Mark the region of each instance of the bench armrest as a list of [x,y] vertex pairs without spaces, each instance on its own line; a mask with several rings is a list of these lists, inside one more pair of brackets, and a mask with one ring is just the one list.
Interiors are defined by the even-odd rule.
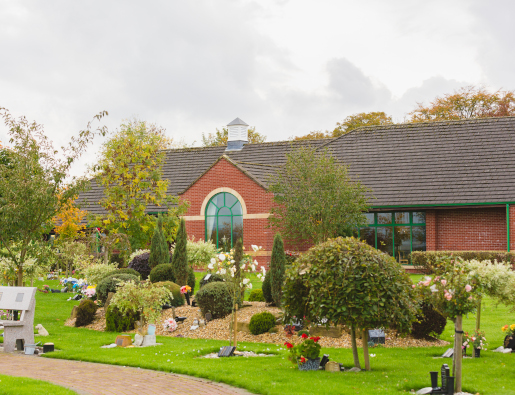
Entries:
[[5,322],[0,322],[0,325],[4,325],[2,326],[7,327],[24,326],[25,325],[23,321],[3,321]]

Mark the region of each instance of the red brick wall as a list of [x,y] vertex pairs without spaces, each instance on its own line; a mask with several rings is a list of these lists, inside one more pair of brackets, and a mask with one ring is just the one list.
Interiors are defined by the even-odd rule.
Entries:
[[509,225],[510,232],[510,251],[515,251],[515,205],[510,205],[509,210],[510,227]]
[[470,208],[468,209],[452,209],[430,210],[426,211],[426,247],[428,251],[435,250],[476,250],[480,251],[493,250],[507,250],[506,208]]
[[[244,201],[247,209],[247,214],[268,214],[273,204],[273,195],[267,191],[226,159],[221,159],[181,196],[181,200],[186,200],[191,204],[185,216],[201,216],[201,207],[207,195],[214,190],[222,187],[232,189],[239,193]],[[251,246],[253,244],[263,247],[262,255],[256,257],[259,263],[268,265],[273,242],[273,231],[266,227],[268,222],[267,218],[249,219],[244,218],[243,239],[246,251],[252,251]],[[200,220],[186,220],[186,229],[189,237],[193,236],[197,239],[205,239],[205,230],[204,219]]]

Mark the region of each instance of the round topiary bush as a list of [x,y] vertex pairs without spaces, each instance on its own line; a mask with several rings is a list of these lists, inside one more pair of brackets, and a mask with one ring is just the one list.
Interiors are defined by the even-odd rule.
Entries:
[[223,276],[215,273],[216,274],[211,274],[211,275],[207,280],[203,279],[206,277],[204,276],[200,281],[200,288],[204,287],[207,284],[213,282],[223,282],[225,281]]
[[265,302],[265,300],[262,289],[256,289],[252,290],[249,296],[248,300],[252,302]]
[[273,303],[273,299],[271,286],[270,271],[267,271],[265,277],[265,278],[262,284],[262,289],[264,298],[266,303]]
[[151,269],[149,265],[149,259],[150,253],[144,253],[142,254],[137,256],[133,258],[133,260],[129,263],[128,268],[133,269],[139,273],[140,273],[141,277],[142,280],[146,280],[148,277],[150,273]]
[[128,310],[124,313],[121,313],[119,309],[113,306],[109,306],[106,312],[106,331],[115,332],[123,332],[135,329],[135,324],[140,318],[139,312],[133,312],[132,310]]
[[85,326],[93,322],[98,306],[90,299],[82,300],[77,309],[77,315],[75,323],[75,327]]
[[276,325],[276,319],[274,315],[269,312],[265,312],[259,313],[252,316],[249,325],[249,330],[253,335],[257,335],[268,332],[270,329]]
[[133,269],[127,268],[123,268],[125,269],[117,269],[109,272],[102,277],[99,281],[99,282],[104,279],[108,277],[112,277],[113,275],[128,274],[134,275],[138,277],[140,280],[141,276],[140,273]]
[[225,282],[212,282],[201,288],[196,295],[196,300],[200,308],[203,315],[209,312],[214,319],[223,318],[231,313],[233,305],[233,298],[231,290]]
[[421,315],[417,315],[417,320],[412,325],[412,329],[411,334],[416,338],[420,338],[437,337],[442,334],[445,328],[447,321],[445,317],[436,310],[434,308],[432,305],[424,302],[422,305],[422,311]]
[[122,282],[126,282],[131,280],[135,282],[139,282],[139,278],[137,276],[129,274],[115,274],[105,278],[97,284],[96,291],[97,297],[102,303],[106,302],[109,292],[116,293],[117,289],[117,285]]
[[161,282],[175,282],[175,277],[173,273],[173,266],[170,264],[159,264],[152,269],[150,273],[149,278],[152,283]]
[[166,288],[171,291],[173,296],[173,300],[171,300],[169,304],[174,307],[179,307],[184,305],[185,303],[185,299],[184,295],[180,292],[180,286],[175,283],[170,281],[165,281],[167,282],[158,282],[153,285],[160,286],[162,286]]
[[187,285],[191,287],[191,289],[190,294],[193,295],[195,290],[196,280],[194,269],[191,267],[189,267],[188,272],[188,276]]

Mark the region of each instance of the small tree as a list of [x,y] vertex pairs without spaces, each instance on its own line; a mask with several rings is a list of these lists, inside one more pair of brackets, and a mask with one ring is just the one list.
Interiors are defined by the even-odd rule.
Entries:
[[188,273],[187,243],[187,236],[185,223],[184,219],[181,219],[179,227],[177,234],[176,243],[173,255],[172,260],[173,271],[178,285],[182,286],[187,285]]
[[290,240],[304,241],[317,243],[342,234],[366,223],[363,212],[368,210],[366,194],[368,190],[357,181],[351,180],[346,166],[340,163],[326,151],[318,151],[312,148],[297,148],[286,155],[286,164],[270,179],[270,190],[274,195],[275,206],[271,210],[272,215],[269,220],[272,227],[281,231],[286,238]]
[[152,239],[149,260],[149,266],[152,268],[160,264],[169,263],[170,261],[170,256],[167,244],[163,234],[162,226],[163,220],[159,215]]
[[284,281],[284,276],[286,261],[286,257],[284,252],[284,248],[283,241],[280,234],[278,232],[274,238],[273,246],[270,264],[270,276],[272,295],[275,305],[281,307],[282,289]]
[[83,237],[83,230],[85,229],[85,225],[83,221],[87,214],[87,211],[82,210],[75,205],[75,202],[78,196],[73,196],[63,203],[63,206],[60,212],[53,218],[54,226],[55,226],[54,230],[61,240],[72,241],[79,237]]
[[386,327],[394,328],[403,333],[408,333],[412,323],[416,318],[417,308],[410,278],[399,263],[392,257],[354,238],[344,238],[340,237],[315,246],[299,257],[285,273],[285,284],[283,292],[283,304],[285,312],[285,321],[289,322],[301,314],[309,321],[317,323],[323,318],[327,319],[326,325],[333,323],[350,325],[353,354],[355,366],[361,368],[357,351],[356,330],[362,330],[363,348],[366,370],[370,370],[367,339],[369,328]]

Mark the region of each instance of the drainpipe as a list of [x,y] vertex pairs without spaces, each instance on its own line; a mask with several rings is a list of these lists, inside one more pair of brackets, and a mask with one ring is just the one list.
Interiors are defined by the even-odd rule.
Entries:
[[510,252],[510,211],[509,213],[510,205],[508,204],[506,204],[506,211],[507,229],[507,251]]

